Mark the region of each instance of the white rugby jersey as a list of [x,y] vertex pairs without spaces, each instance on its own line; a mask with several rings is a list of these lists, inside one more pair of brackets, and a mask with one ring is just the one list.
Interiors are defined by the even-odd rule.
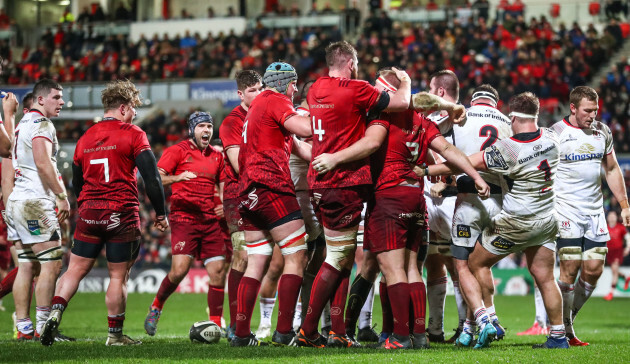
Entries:
[[57,166],[56,158],[59,146],[56,134],[56,130],[51,120],[45,117],[37,111],[31,111],[24,116],[15,128],[15,143],[12,153],[12,161],[15,172],[15,185],[9,199],[12,200],[22,200],[40,198],[44,198],[55,200],[55,196],[51,189],[43,184],[34,161],[32,146],[32,141],[37,138],[44,138],[53,143],[51,159],[55,168],[57,174],[61,179]]
[[[467,109],[466,114],[466,122],[462,125],[453,125],[454,143],[465,155],[471,155],[484,150],[493,145],[498,141],[512,136],[511,122],[509,118],[500,112],[497,108],[483,104],[476,104]],[[502,185],[502,180],[500,176],[485,172],[479,172],[480,176],[487,182],[500,186]]]
[[586,215],[599,213],[603,205],[603,197],[601,187],[601,167],[603,158],[613,152],[613,139],[611,131],[607,125],[595,120],[588,129],[582,129],[572,126],[568,121],[568,117],[550,126],[558,134],[560,143],[560,163],[556,183],[556,204],[559,211],[570,209]]
[[[434,122],[438,127],[439,130],[442,135],[449,143],[453,144],[453,124],[450,120],[449,115],[447,114],[442,115],[441,111],[436,111],[426,117],[431,121]],[[426,175],[424,178],[424,190],[427,195],[430,195],[430,189],[434,184]],[[443,160],[439,160],[435,162],[438,163],[443,162]]]
[[[291,153],[289,161],[289,167],[293,183],[296,191],[307,191],[308,189],[307,173],[310,166],[310,161],[303,160],[303,159]],[[309,111],[302,107],[296,107],[297,114],[301,116],[309,116]]]
[[549,129],[540,128],[537,132],[518,134],[510,138],[499,141],[484,151],[484,160],[489,171],[506,176],[509,180],[510,190],[503,196],[503,211],[514,216],[543,218],[554,213],[554,194],[553,187],[555,175],[559,163],[560,145],[556,133]]

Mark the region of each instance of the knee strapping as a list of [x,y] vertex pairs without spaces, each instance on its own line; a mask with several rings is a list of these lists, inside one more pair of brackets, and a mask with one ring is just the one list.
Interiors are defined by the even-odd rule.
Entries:
[[243,231],[239,231],[231,234],[231,238],[233,250],[236,251],[240,251],[245,250],[245,242],[244,233]]
[[278,242],[278,246],[280,247],[282,255],[287,255],[295,253],[301,250],[306,250],[307,246],[305,242],[308,240],[308,235],[305,230],[305,226],[303,226],[285,238]]
[[262,239],[257,241],[251,242],[246,244],[246,248],[248,255],[256,254],[263,255],[271,256],[273,253],[273,245],[266,239]]
[[50,248],[41,252],[37,254],[36,255],[37,259],[41,264],[51,262],[59,261],[62,259],[63,253],[62,248],[58,246],[56,247]]
[[327,245],[327,254],[325,260],[326,263],[338,270],[342,270],[341,263],[342,261],[353,253],[356,247],[355,244],[349,244],[345,245],[341,245],[335,246]]
[[594,247],[592,248],[587,250],[582,253],[582,260],[605,260],[608,249],[607,247]]
[[563,247],[558,250],[558,254],[559,258],[561,261],[570,260],[582,260],[582,251],[581,247]]
[[16,249],[16,253],[18,258],[18,262],[26,263],[33,262],[38,262],[38,258],[37,257],[30,247],[25,246],[24,249]]

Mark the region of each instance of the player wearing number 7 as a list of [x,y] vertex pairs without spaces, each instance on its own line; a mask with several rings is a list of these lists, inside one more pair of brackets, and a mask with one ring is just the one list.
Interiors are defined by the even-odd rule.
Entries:
[[91,127],[78,141],[75,150],[73,168],[73,185],[75,193],[78,197],[79,213],[68,270],[64,273],[57,284],[56,294],[52,301],[52,312],[44,327],[41,337],[41,343],[48,346],[53,344],[62,315],[70,300],[77,291],[79,283],[91,269],[102,248],[105,247],[110,280],[106,295],[109,330],[106,345],[120,346],[141,344],[122,333],[127,297],[127,281],[130,269],[138,254],[141,234],[140,227],[138,194],[136,172],[140,172],[144,182],[147,194],[155,211],[154,226],[164,232],[168,227],[165,212],[164,193],[156,162],[145,133],[138,127],[131,123],[136,114],[135,107],[141,104],[139,92],[131,82],[118,80],[107,84],[101,95],[105,112],[103,120]]

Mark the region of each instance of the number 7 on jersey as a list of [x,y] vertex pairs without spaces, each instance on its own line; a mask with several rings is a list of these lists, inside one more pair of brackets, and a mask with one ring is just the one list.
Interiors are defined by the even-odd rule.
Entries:
[[96,159],[90,160],[90,164],[92,165],[103,164],[104,168],[104,174],[105,182],[108,183],[110,179],[109,176],[109,167],[108,158],[99,158],[101,159]]

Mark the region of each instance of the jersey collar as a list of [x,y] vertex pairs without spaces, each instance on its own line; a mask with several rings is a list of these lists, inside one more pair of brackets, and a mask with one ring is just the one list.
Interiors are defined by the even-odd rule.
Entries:
[[567,126],[577,129],[581,129],[580,130],[582,129],[578,127],[571,124],[569,121],[570,116],[567,116],[563,118],[563,120]]
[[37,113],[41,115],[43,117],[45,117],[42,112],[36,109],[31,109],[27,112],[32,113],[30,112],[35,113]]
[[510,139],[520,143],[529,143],[539,139],[541,137],[542,133],[540,127],[537,131],[533,132],[520,133],[513,136]]

